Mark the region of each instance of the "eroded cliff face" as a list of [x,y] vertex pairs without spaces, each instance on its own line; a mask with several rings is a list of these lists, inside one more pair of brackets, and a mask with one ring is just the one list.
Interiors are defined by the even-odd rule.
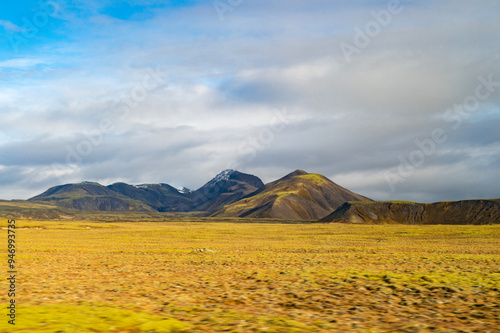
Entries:
[[477,225],[484,224],[500,224],[500,199],[493,199],[491,200],[470,200],[451,202],[441,202],[429,204],[406,202],[346,202],[332,213],[319,221],[326,222],[359,223],[382,224],[391,223],[414,224],[473,224]]

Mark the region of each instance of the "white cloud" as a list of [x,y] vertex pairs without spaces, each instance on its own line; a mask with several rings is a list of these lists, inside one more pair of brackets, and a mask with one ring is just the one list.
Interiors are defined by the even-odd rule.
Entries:
[[5,20],[0,20],[0,26],[4,28],[7,32],[17,32],[21,31],[21,27],[20,27],[9,21]]
[[[271,181],[297,168],[325,174],[342,185],[377,199],[399,198],[413,200],[458,199],[472,195],[494,195],[495,191],[487,177],[477,176],[477,168],[492,169],[484,174],[495,177],[500,153],[497,149],[500,138],[495,128],[499,121],[500,97],[495,93],[454,132],[441,116],[445,111],[474,92],[479,76],[499,73],[499,46],[493,42],[500,32],[500,27],[492,14],[498,7],[498,2],[485,2],[484,6],[469,2],[413,3],[347,65],[339,48],[339,42],[353,40],[355,25],[363,26],[370,18],[370,9],[385,9],[387,1],[372,2],[369,8],[358,2],[311,1],[306,8],[299,1],[254,1],[240,5],[221,22],[211,4],[177,9],[155,9],[151,19],[140,22],[112,19],[104,15],[100,3],[87,7],[85,13],[66,11],[68,19],[57,33],[67,34],[68,39],[49,42],[21,57],[0,61],[3,82],[0,86],[0,159],[7,167],[0,170],[0,198],[11,198],[13,193],[36,193],[61,182],[92,180],[104,183],[118,179],[135,183],[167,182],[176,186],[199,187],[233,160],[240,162],[239,168]],[[398,156],[405,156],[415,149],[415,139],[424,139],[437,127],[444,127],[450,137],[419,170],[391,193],[384,179],[385,171],[398,166]],[[65,163],[68,146],[75,148],[89,134],[99,129],[99,122],[110,117],[115,127],[72,172],[51,173],[51,163]],[[165,72],[165,86],[150,92],[123,118],[113,113],[114,103],[128,97],[143,80],[148,69],[158,66]],[[242,153],[238,147],[261,133],[274,116],[274,110],[287,109],[294,119],[268,143],[255,150],[255,157]],[[441,175],[449,169],[454,177]]]
[[40,64],[46,64],[46,62],[40,59],[26,58],[13,58],[15,59],[3,60],[5,61],[0,61],[0,69],[27,69],[31,67],[33,67]]

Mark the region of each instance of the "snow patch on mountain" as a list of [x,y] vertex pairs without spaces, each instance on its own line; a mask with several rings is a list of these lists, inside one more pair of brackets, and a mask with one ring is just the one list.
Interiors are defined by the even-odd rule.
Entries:
[[205,185],[211,187],[212,187],[216,185],[218,183],[222,181],[226,181],[230,179],[230,177],[235,171],[232,169],[228,169],[223,171],[217,175],[210,181]]
[[178,192],[186,194],[192,192],[192,190],[191,189],[184,187],[180,187],[182,188],[177,188],[177,190]]

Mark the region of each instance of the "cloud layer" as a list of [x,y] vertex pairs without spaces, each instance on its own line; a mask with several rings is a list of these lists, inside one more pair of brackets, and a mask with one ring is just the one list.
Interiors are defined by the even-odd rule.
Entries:
[[[118,7],[111,2],[59,3],[57,13],[37,7],[14,9],[0,17],[0,136],[0,199],[28,198],[56,184],[89,180],[108,184],[119,180],[137,184],[165,182],[175,186],[198,188],[221,170],[231,167],[260,176],[266,183],[298,168],[323,174],[343,186],[378,200],[396,199],[429,202],[444,200],[499,197],[500,159],[500,27],[497,16],[500,6],[497,1],[398,2],[394,1],[311,1],[243,1],[220,14],[210,1],[192,1],[181,6],[153,1],[125,1]],[[23,22],[32,20],[36,12],[46,13],[46,24],[24,32]],[[24,39],[15,49],[13,41]]]

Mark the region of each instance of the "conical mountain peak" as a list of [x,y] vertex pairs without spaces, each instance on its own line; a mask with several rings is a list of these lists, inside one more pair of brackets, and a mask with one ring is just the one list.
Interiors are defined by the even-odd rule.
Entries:
[[286,176],[289,176],[291,177],[296,176],[307,175],[308,173],[303,170],[299,169],[296,170],[291,173]]
[[346,201],[369,201],[370,199],[350,191],[334,183],[327,178],[319,174],[310,174],[302,170],[297,170],[282,178],[267,184],[251,195],[244,198],[230,205],[227,205],[211,216],[234,217],[258,217],[288,219],[293,219],[314,220],[324,217],[329,214]]

